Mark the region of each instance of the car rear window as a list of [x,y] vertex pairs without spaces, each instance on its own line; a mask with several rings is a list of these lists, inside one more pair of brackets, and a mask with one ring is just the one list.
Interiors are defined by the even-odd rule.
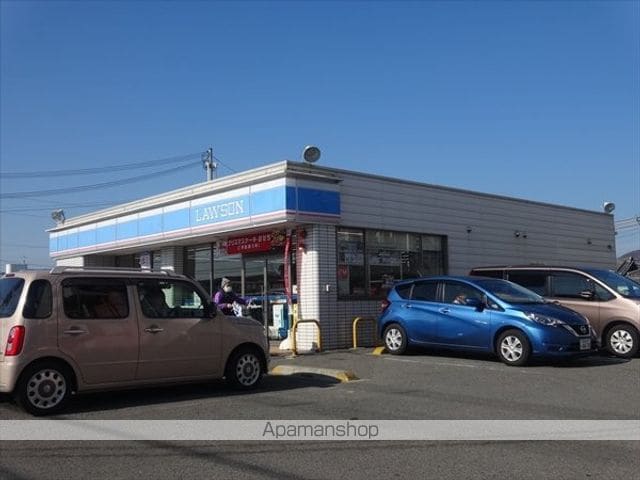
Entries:
[[66,317],[73,319],[122,319],[127,317],[129,313],[126,284],[123,280],[111,279],[88,278],[73,278],[62,281],[63,297],[63,305]]
[[543,271],[535,272],[537,271],[509,271],[508,280],[518,284],[542,296],[548,295],[547,288],[547,273]]
[[428,301],[433,302],[437,301],[437,282],[433,281],[428,281],[424,282],[416,282],[413,290],[412,299],[417,300]]
[[30,284],[25,305],[23,309],[23,315],[25,318],[38,319],[48,318],[52,312],[52,293],[50,281],[41,279],[34,281]]
[[395,287],[395,289],[397,293],[401,298],[405,299],[409,299],[411,294],[411,292],[412,284],[402,284],[404,285],[399,285]]
[[503,270],[477,270],[473,269],[475,270],[471,270],[470,275],[475,276],[479,276],[502,279],[503,277]]
[[553,282],[551,296],[558,298],[569,298],[582,299],[581,292],[590,292],[594,290],[594,284],[592,280],[582,275],[571,272],[554,272],[552,276]]
[[15,278],[4,278],[0,279],[0,317],[8,317],[14,314],[24,286],[24,279],[13,277]]

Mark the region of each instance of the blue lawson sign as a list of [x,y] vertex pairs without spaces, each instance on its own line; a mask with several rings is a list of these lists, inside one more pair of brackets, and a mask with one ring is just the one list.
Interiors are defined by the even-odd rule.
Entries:
[[210,201],[202,198],[181,202],[179,208],[175,205],[157,209],[153,214],[142,212],[104,221],[84,225],[80,228],[69,228],[50,233],[50,254],[54,256],[101,251],[117,246],[142,245],[148,242],[166,239],[187,238],[191,235],[206,232],[226,231],[282,221],[286,221],[289,215],[300,217],[318,217],[337,220],[340,216],[340,194],[336,191],[288,185],[284,185],[260,190],[257,186],[247,194],[238,195],[238,190],[229,192],[229,196],[212,195]]
[[200,207],[192,208],[193,222],[197,225],[204,223],[209,223],[221,219],[236,217],[240,218],[248,215],[249,208],[246,209],[247,213],[245,215],[245,197],[238,200],[225,201],[221,203],[216,203]]

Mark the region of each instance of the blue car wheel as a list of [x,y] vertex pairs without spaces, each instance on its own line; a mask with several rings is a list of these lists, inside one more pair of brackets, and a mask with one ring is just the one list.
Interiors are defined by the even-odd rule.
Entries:
[[501,361],[508,365],[515,366],[520,366],[527,363],[531,354],[531,346],[526,336],[519,330],[512,329],[504,332],[499,337],[496,350]]
[[392,354],[401,354],[405,352],[407,345],[407,336],[403,327],[396,323],[392,323],[385,328],[383,338],[386,349]]

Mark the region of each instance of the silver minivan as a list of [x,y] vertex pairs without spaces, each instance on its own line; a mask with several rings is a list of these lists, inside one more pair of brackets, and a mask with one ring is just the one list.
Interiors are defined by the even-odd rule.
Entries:
[[548,266],[530,266],[479,267],[472,269],[470,274],[482,276],[502,278],[521,285],[550,300],[561,304],[586,316],[598,337],[598,341],[607,348],[610,353],[623,358],[630,358],[638,353],[640,345],[640,284],[607,269]]
[[0,392],[11,392],[22,407],[36,416],[59,412],[73,393],[150,385],[200,381],[223,377],[236,388],[247,389],[256,386],[268,368],[269,356],[268,342],[262,325],[250,318],[228,317],[219,312],[200,285],[186,277],[169,271],[155,271],[73,267],[56,267],[49,271],[25,271],[7,274],[0,278]]

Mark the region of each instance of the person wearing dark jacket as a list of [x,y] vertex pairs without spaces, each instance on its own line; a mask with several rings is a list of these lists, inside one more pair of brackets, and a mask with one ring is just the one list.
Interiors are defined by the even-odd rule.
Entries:
[[215,294],[213,300],[219,309],[226,315],[234,315],[233,305],[235,302],[246,306],[246,301],[235,293],[231,285],[231,281],[227,278],[222,278],[220,289]]

